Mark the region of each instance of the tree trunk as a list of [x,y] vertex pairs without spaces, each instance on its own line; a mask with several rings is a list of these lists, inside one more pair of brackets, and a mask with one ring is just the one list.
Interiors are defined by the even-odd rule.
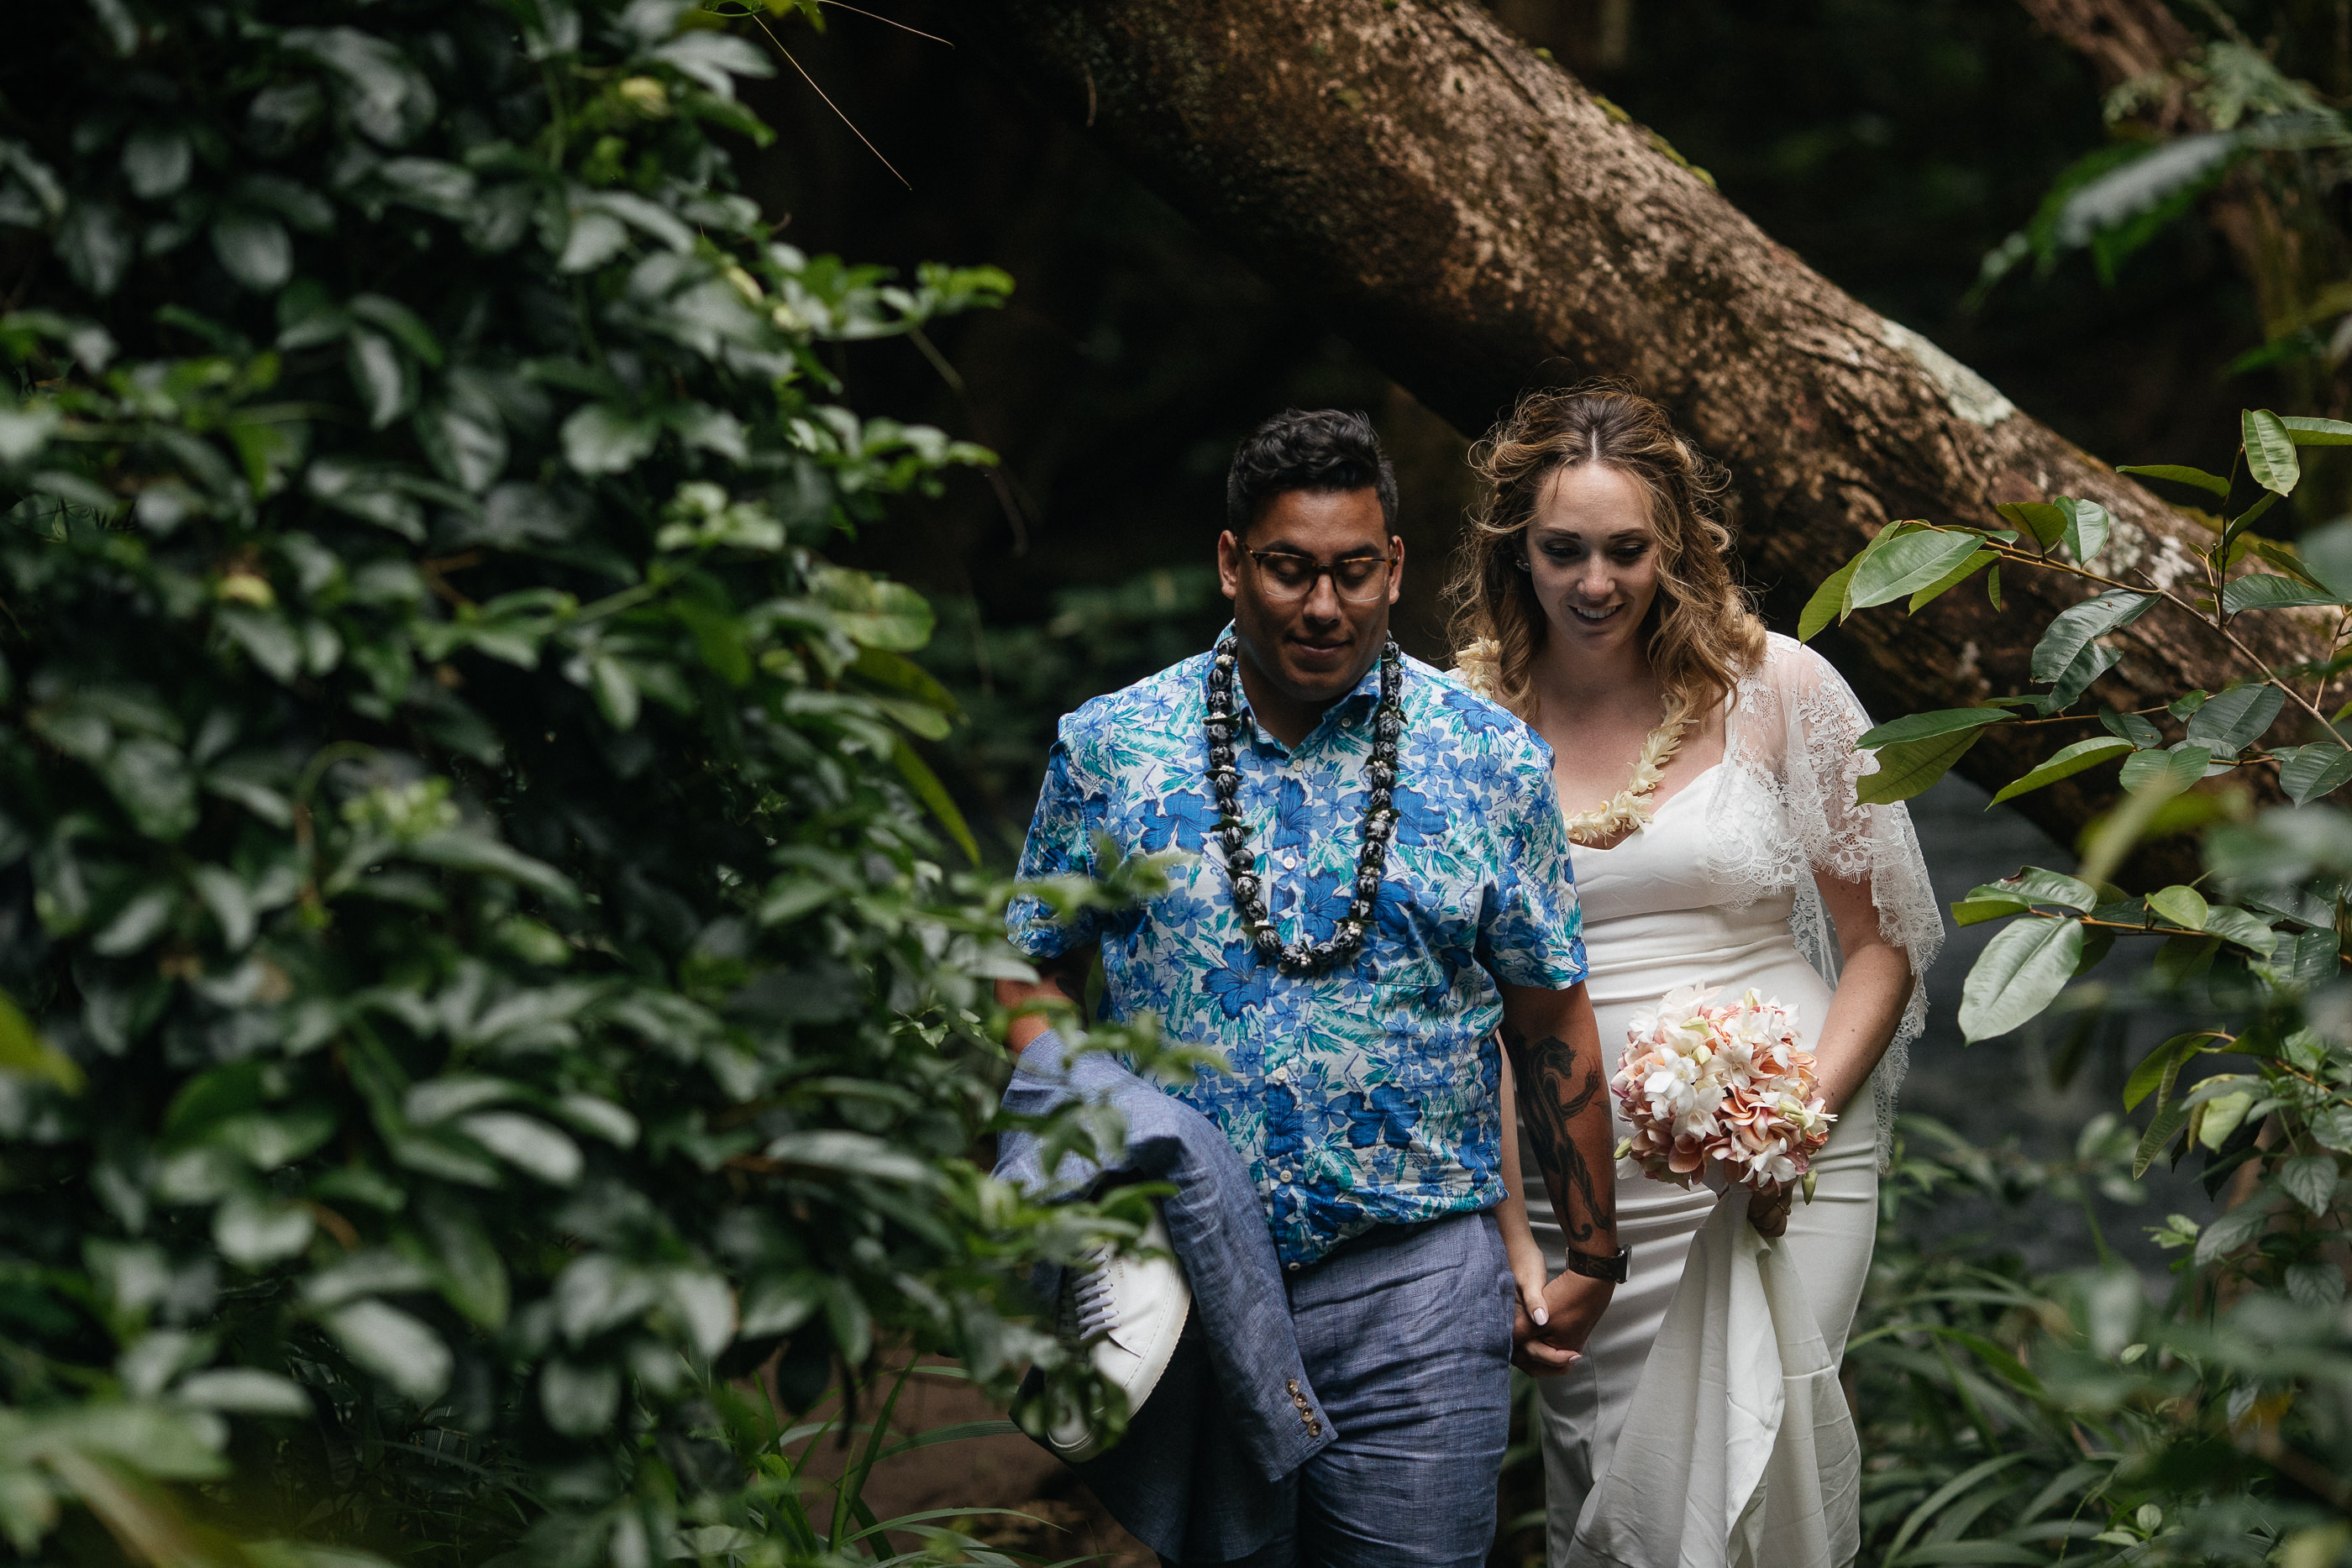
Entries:
[[[976,41],[1000,53],[1045,100],[1089,124],[1113,153],[1246,260],[1311,306],[1460,430],[1480,432],[1526,387],[1610,374],[1658,399],[1734,476],[1730,507],[1745,568],[1774,624],[1789,628],[1817,583],[1891,520],[1907,517],[1998,528],[1994,504],[2069,495],[2102,502],[2116,524],[2098,567],[2161,587],[2200,577],[2208,530],[2016,410],[1991,386],[1925,340],[1848,297],[1763,234],[1658,137],[1515,41],[1479,5],[1451,0],[981,0],[961,14]],[[1861,613],[1823,644],[1879,715],[1958,706],[2027,690],[2030,649],[2047,620],[2083,595],[2079,579],[2010,571],[2004,615],[1971,583],[1906,620],[1895,606]],[[2118,707],[2142,707],[2253,673],[2213,632],[2159,611],[2115,640],[2125,658],[2097,694]],[[1960,770],[1996,786],[2096,727],[2088,722],[1993,728]],[[2026,811],[2066,839],[2113,793],[2104,773],[2023,797]],[[2303,622],[2273,613],[2237,623],[2265,657],[2309,657],[2318,643]]]

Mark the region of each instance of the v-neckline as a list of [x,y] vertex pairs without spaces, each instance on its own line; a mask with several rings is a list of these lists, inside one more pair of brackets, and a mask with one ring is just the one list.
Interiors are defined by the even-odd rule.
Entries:
[[1577,854],[1608,853],[1629,843],[1639,836],[1668,809],[1696,789],[1701,781],[1726,764],[1721,760],[1696,773],[1664,800],[1652,808],[1651,821],[1636,828],[1615,843],[1604,846],[1576,844],[1571,847],[1571,859]]

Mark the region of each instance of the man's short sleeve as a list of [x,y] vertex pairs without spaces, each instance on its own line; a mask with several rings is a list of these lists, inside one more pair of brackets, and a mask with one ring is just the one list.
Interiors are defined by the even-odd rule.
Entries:
[[1587,969],[1580,915],[1570,862],[1570,846],[1547,758],[1538,747],[1518,767],[1506,771],[1489,826],[1496,856],[1495,879],[1482,920],[1480,946],[1486,967],[1502,983],[1551,990],[1565,989],[1585,979]]
[[[1099,811],[1099,799],[1090,799],[1076,776],[1066,732],[1051,749],[1044,781],[1016,874],[1023,883],[1097,874],[1092,840]],[[1044,960],[1097,941],[1099,910],[1086,909],[1066,923],[1057,920],[1052,908],[1039,898],[1026,894],[1014,896],[1006,908],[1007,935],[1013,946],[1031,958]]]

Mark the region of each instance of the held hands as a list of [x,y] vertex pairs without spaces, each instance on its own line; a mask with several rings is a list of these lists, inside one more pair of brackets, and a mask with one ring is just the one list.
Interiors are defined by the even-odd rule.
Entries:
[[1768,1239],[1777,1239],[1784,1234],[1790,1215],[1795,1189],[1792,1184],[1783,1184],[1773,1193],[1751,1190],[1748,1202],[1748,1216],[1749,1222],[1759,1235]]
[[1529,1264],[1515,1256],[1514,1365],[1533,1377],[1557,1376],[1573,1368],[1582,1360],[1582,1348],[1591,1328],[1611,1300],[1614,1285],[1567,1272],[1547,1283],[1539,1256]]

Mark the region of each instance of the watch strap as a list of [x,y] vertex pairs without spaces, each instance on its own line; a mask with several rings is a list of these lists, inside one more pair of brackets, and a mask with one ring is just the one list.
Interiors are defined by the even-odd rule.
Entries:
[[1613,1254],[1603,1255],[1585,1253],[1572,1249],[1566,1249],[1566,1263],[1569,1270],[1585,1277],[1617,1283],[1624,1283],[1628,1277],[1631,1249],[1622,1249]]

